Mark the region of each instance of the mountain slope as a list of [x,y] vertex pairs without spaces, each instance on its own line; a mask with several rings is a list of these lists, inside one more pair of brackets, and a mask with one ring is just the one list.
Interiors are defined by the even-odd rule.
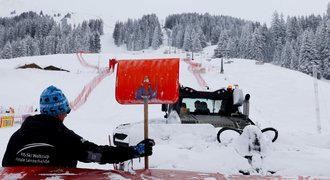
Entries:
[[[195,55],[195,62],[201,62],[206,69],[206,74],[200,74],[209,86],[211,91],[232,84],[238,84],[244,93],[251,93],[251,105],[250,118],[262,128],[272,126],[279,130],[279,138],[271,147],[271,152],[264,160],[264,168],[278,171],[278,175],[330,175],[326,167],[330,159],[328,138],[330,114],[326,111],[329,106],[330,97],[327,93],[330,89],[330,84],[318,80],[318,87],[321,116],[322,134],[317,133],[316,125],[315,102],[313,78],[299,72],[293,71],[269,64],[261,65],[256,65],[253,60],[231,59],[232,63],[224,64],[225,74],[219,74],[220,64],[220,59],[207,60],[206,54]],[[76,98],[86,84],[98,74],[96,70],[91,70],[80,65],[75,54],[70,55],[58,55],[20,58],[0,61],[0,75],[2,84],[8,85],[0,91],[0,98],[1,106],[6,107],[12,106],[17,110],[21,107],[33,105],[37,109],[40,92],[46,87],[52,84],[61,88],[70,100]],[[154,155],[150,158],[151,168],[176,169],[211,172],[220,172],[226,174],[236,174],[239,169],[249,167],[247,161],[236,153],[232,143],[224,145],[217,142],[215,137],[217,129],[204,131],[200,125],[190,130],[193,135],[178,133],[175,126],[165,127],[163,133],[171,139],[165,140],[157,135],[153,138],[157,139]],[[119,124],[130,122],[139,122],[143,120],[143,105],[119,105],[115,99],[115,82],[116,78],[114,73],[103,80],[89,96],[86,103],[67,117],[65,124],[83,137],[98,144],[108,144],[108,137]],[[109,58],[126,59],[156,58],[167,57],[185,57],[186,53],[178,54],[163,54],[164,50],[139,52],[127,52],[119,47],[117,52],[100,54],[83,54],[84,59],[91,64],[107,67]],[[180,61],[180,84],[202,90],[185,62]],[[70,70],[70,72],[58,72],[30,69],[14,69],[19,65],[33,62],[43,67],[50,65],[54,65],[61,68]],[[19,127],[18,123],[12,128],[0,129],[0,134],[3,138],[0,144],[0,158],[4,152],[9,136]],[[149,112],[150,121],[163,121],[163,114],[160,109],[160,105],[149,105]],[[80,163],[79,167],[108,169],[113,166]],[[143,164],[138,162],[133,163],[135,168],[142,168]],[[203,135],[208,132],[207,136]]]

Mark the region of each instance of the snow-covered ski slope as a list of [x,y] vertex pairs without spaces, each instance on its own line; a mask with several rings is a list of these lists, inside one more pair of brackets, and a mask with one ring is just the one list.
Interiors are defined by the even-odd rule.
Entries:
[[[318,87],[320,111],[321,133],[317,133],[317,120],[315,110],[315,102],[313,78],[307,75],[269,64],[261,65],[255,65],[255,61],[247,60],[230,59],[233,63],[225,65],[225,74],[220,74],[220,60],[204,61],[212,55],[214,46],[204,50],[204,55],[194,56],[196,62],[201,62],[209,71],[201,75],[209,86],[211,91],[232,84],[239,84],[244,93],[251,93],[250,118],[262,128],[271,126],[279,130],[279,139],[269,147],[269,151],[262,165],[264,172],[268,170],[277,171],[275,175],[290,176],[294,178],[300,175],[318,177],[329,177],[330,147],[330,135],[329,131],[330,121],[330,86],[329,82],[318,81]],[[245,5],[252,5],[251,8],[238,9],[237,2],[225,1],[234,5],[218,5],[216,1],[212,2],[194,1],[189,0],[177,2],[164,1],[150,4],[145,1],[123,1],[115,1],[101,0],[86,2],[77,1],[7,0],[0,0],[1,4],[0,11],[1,16],[8,16],[11,11],[16,10],[17,14],[30,10],[47,14],[61,13],[61,18],[68,12],[72,13],[71,23],[77,23],[90,18],[102,18],[104,22],[105,34],[102,38],[102,54],[82,55],[89,63],[103,67],[108,67],[108,58],[125,59],[158,58],[167,57],[186,57],[186,53],[163,55],[163,51],[169,47],[163,47],[157,51],[149,50],[143,52],[128,52],[123,48],[114,46],[111,33],[117,20],[124,21],[128,18],[141,18],[143,14],[156,12],[162,21],[167,15],[174,13],[182,13],[186,8],[190,12],[211,13],[220,13],[237,17],[268,21],[259,17],[266,17],[270,22],[272,11],[284,12],[272,3],[261,1],[244,1]],[[32,106],[38,108],[40,92],[49,85],[55,85],[62,89],[69,100],[73,101],[90,81],[99,74],[96,70],[86,68],[80,65],[75,54],[20,58],[7,60],[0,60],[0,106],[5,108],[14,107],[16,111]],[[246,159],[242,158],[235,150],[235,140],[225,144],[219,144],[216,140],[216,129],[206,125],[196,126],[190,128],[172,124],[168,126],[155,125],[160,129],[150,129],[150,133],[156,141],[153,156],[148,159],[150,168],[187,170],[207,172],[218,172],[226,175],[237,174],[239,170],[244,170],[251,168]],[[103,80],[89,96],[86,103],[67,117],[65,124],[71,129],[85,138],[98,144],[109,144],[108,137],[119,124],[133,122],[139,122],[143,120],[143,105],[119,105],[115,99],[115,73]],[[279,4],[285,9],[284,15],[303,15],[289,8],[301,9],[308,15],[312,13],[320,14],[325,12],[327,0],[310,3],[300,1],[293,6],[283,5],[284,1]],[[180,82],[184,85],[198,89],[202,89],[191,72],[187,71],[188,65],[181,61],[180,72]],[[19,128],[19,123],[12,128],[6,128],[0,129],[0,159],[2,159],[8,140],[13,132]],[[42,67],[53,65],[70,71],[69,73],[31,69],[14,69],[19,65],[35,63]],[[164,122],[163,114],[160,110],[160,105],[149,105],[149,112],[150,122]],[[88,168],[113,169],[113,165],[104,165],[79,163],[78,167]],[[300,6],[307,5],[311,7],[319,3],[319,12],[314,9],[310,11]],[[262,15],[250,16],[252,6],[256,7]],[[143,160],[134,162],[134,168],[138,169],[143,167]],[[260,11],[266,4],[270,5],[269,15],[265,15],[265,11]],[[217,7],[212,12],[209,7]],[[216,3],[216,6],[208,3]]]
[[[220,59],[204,60],[209,58],[206,54],[212,54],[212,47],[205,49],[204,54],[194,54],[194,62],[200,62],[206,69],[206,73],[201,75],[209,86],[211,91],[237,83],[244,93],[251,94],[250,107],[250,118],[261,128],[272,126],[279,131],[279,139],[269,147],[269,152],[263,162],[262,167],[265,170],[277,171],[276,175],[296,176],[300,175],[325,176],[329,177],[328,164],[330,160],[330,94],[330,83],[323,81],[317,80],[320,110],[321,134],[317,130],[317,125],[313,78],[307,75],[270,64],[258,65],[252,60],[235,59],[225,60],[224,69],[224,74],[220,74]],[[13,107],[17,110],[23,107],[32,105],[37,109],[40,94],[44,88],[50,85],[54,85],[62,89],[70,101],[74,100],[85,86],[91,80],[98,75],[98,71],[81,66],[75,54],[18,58],[0,61],[0,79],[1,83],[0,102],[1,107]],[[151,130],[156,141],[153,155],[150,159],[150,168],[173,169],[209,172],[219,172],[223,174],[238,174],[238,170],[250,168],[246,159],[242,158],[235,150],[235,140],[225,144],[219,144],[216,140],[216,129],[208,126],[201,126],[183,127],[181,132],[178,124],[167,126],[160,126],[159,131]],[[76,111],[71,112],[65,121],[67,126],[85,138],[98,144],[109,144],[108,137],[119,124],[143,121],[143,105],[119,105],[115,99],[115,72],[103,80],[88,97],[87,102]],[[148,50],[141,52],[128,52],[121,48],[112,47],[109,51],[98,54],[83,54],[84,58],[88,63],[102,67],[108,67],[108,58],[125,59],[132,59],[178,57],[182,58],[186,57],[186,53],[174,54],[163,54],[165,46],[156,51]],[[185,62],[180,61],[180,84],[200,90],[206,90],[201,88]],[[0,129],[0,158],[2,159],[9,137],[20,126],[16,123],[13,128]],[[42,67],[52,65],[71,71],[67,72],[48,71],[35,69],[14,69],[19,65],[28,64],[35,63]],[[164,122],[163,114],[159,105],[149,105],[149,117],[151,122]],[[104,165],[79,163],[79,167],[107,169],[112,169],[112,165]],[[144,163],[136,161],[133,168],[142,168]]]

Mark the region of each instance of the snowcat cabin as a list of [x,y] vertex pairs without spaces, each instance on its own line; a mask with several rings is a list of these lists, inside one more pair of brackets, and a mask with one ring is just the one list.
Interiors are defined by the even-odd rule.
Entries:
[[211,124],[216,127],[226,127],[239,128],[244,127],[248,124],[250,124],[250,122],[242,113],[238,112],[234,116],[232,111],[236,109],[230,102],[230,98],[233,98],[232,94],[228,96],[226,89],[219,89],[215,91],[211,92],[205,91],[197,91],[189,87],[180,87],[179,92],[179,100],[174,104],[166,105],[162,105],[162,110],[166,113],[165,117],[169,117],[167,113],[171,113],[172,110],[175,110],[178,114],[182,123],[207,123]]
[[176,104],[172,105],[179,115],[185,115],[189,114],[198,115],[200,114],[205,115],[219,115],[219,112],[221,112],[221,107],[224,108],[224,106],[221,106],[223,102],[225,102],[228,98],[225,93],[225,89],[220,89],[216,91],[212,92],[197,91],[191,88],[187,87],[181,87],[180,90],[180,96],[179,100]]

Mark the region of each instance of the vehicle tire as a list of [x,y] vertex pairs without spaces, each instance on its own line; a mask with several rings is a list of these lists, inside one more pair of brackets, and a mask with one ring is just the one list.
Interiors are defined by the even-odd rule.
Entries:
[[278,136],[278,132],[275,128],[269,127],[267,128],[265,128],[260,131],[263,133],[269,131],[273,131],[274,132],[274,136],[272,140],[272,142],[275,142],[277,140]]
[[221,136],[220,138],[221,134],[225,131],[229,131],[228,130],[234,131],[240,134],[242,133],[242,131],[234,128],[226,127],[224,127],[220,129],[217,134],[217,139],[220,144],[221,142]]

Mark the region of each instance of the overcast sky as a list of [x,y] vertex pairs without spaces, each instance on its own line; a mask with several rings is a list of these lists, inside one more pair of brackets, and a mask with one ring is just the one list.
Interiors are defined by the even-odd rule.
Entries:
[[[161,20],[165,18],[168,14],[187,12],[209,13],[212,15],[227,15],[253,21],[270,24],[272,15],[275,11],[282,13],[285,17],[290,16],[304,16],[313,14],[318,15],[322,15],[326,12],[327,6],[330,0],[91,0],[93,1],[81,0],[0,0],[1,5],[0,10],[1,10],[0,14],[3,16],[14,9],[18,11],[26,10],[30,9],[35,10],[44,9],[44,11],[74,12],[83,13],[93,13],[94,15],[103,17],[106,19],[112,18],[114,20],[125,20],[128,18],[132,18],[136,19],[140,18],[143,14],[156,13]],[[112,17],[108,17],[110,13]]]

